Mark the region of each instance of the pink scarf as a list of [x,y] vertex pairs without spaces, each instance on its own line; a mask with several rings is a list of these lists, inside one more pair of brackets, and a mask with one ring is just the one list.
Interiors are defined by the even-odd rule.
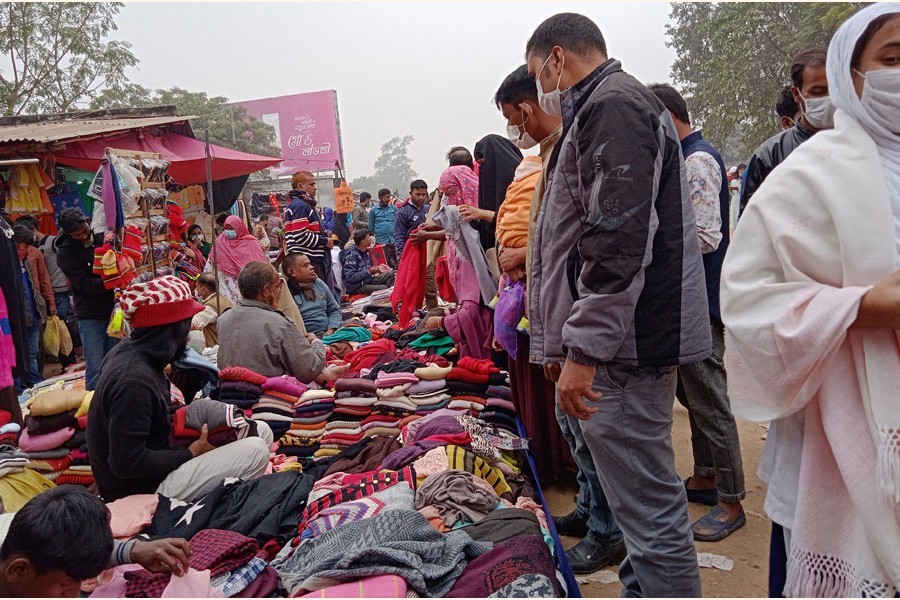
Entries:
[[253,261],[263,261],[267,260],[260,246],[259,242],[248,230],[245,224],[238,216],[232,215],[226,219],[225,224],[230,225],[239,235],[234,239],[228,239],[223,231],[216,239],[210,257],[216,267],[225,274],[231,277],[237,277],[244,266]]
[[478,178],[474,171],[466,166],[452,166],[445,170],[440,177],[440,185],[445,194],[444,203],[459,206],[466,205],[478,207]]

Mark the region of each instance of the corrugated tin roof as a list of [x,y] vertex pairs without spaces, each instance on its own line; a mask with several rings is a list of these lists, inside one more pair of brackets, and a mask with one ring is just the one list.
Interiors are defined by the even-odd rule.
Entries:
[[0,144],[11,143],[36,143],[45,144],[105,133],[180,122],[192,118],[191,116],[170,116],[166,117],[127,118],[95,120],[76,119],[9,126],[0,126]]

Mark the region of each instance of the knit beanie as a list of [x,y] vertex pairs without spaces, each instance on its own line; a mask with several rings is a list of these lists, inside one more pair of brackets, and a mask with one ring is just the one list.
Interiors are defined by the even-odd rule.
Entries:
[[167,275],[147,282],[134,284],[124,291],[119,302],[125,317],[134,329],[167,325],[188,319],[203,311],[203,307],[193,298],[189,285],[174,276]]

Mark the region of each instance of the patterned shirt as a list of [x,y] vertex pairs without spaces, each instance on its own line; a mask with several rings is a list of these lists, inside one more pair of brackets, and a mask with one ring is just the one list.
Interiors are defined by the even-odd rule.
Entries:
[[722,184],[720,167],[712,155],[705,152],[696,152],[685,158],[685,163],[691,201],[693,206],[702,254],[716,251],[722,239],[721,226],[720,200],[719,196]]

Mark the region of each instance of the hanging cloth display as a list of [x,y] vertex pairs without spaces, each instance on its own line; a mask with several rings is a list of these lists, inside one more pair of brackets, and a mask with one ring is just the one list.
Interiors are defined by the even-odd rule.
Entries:
[[124,225],[124,217],[122,208],[117,175],[109,160],[105,158],[101,161],[102,179],[101,197],[108,230],[116,230],[121,229]]

